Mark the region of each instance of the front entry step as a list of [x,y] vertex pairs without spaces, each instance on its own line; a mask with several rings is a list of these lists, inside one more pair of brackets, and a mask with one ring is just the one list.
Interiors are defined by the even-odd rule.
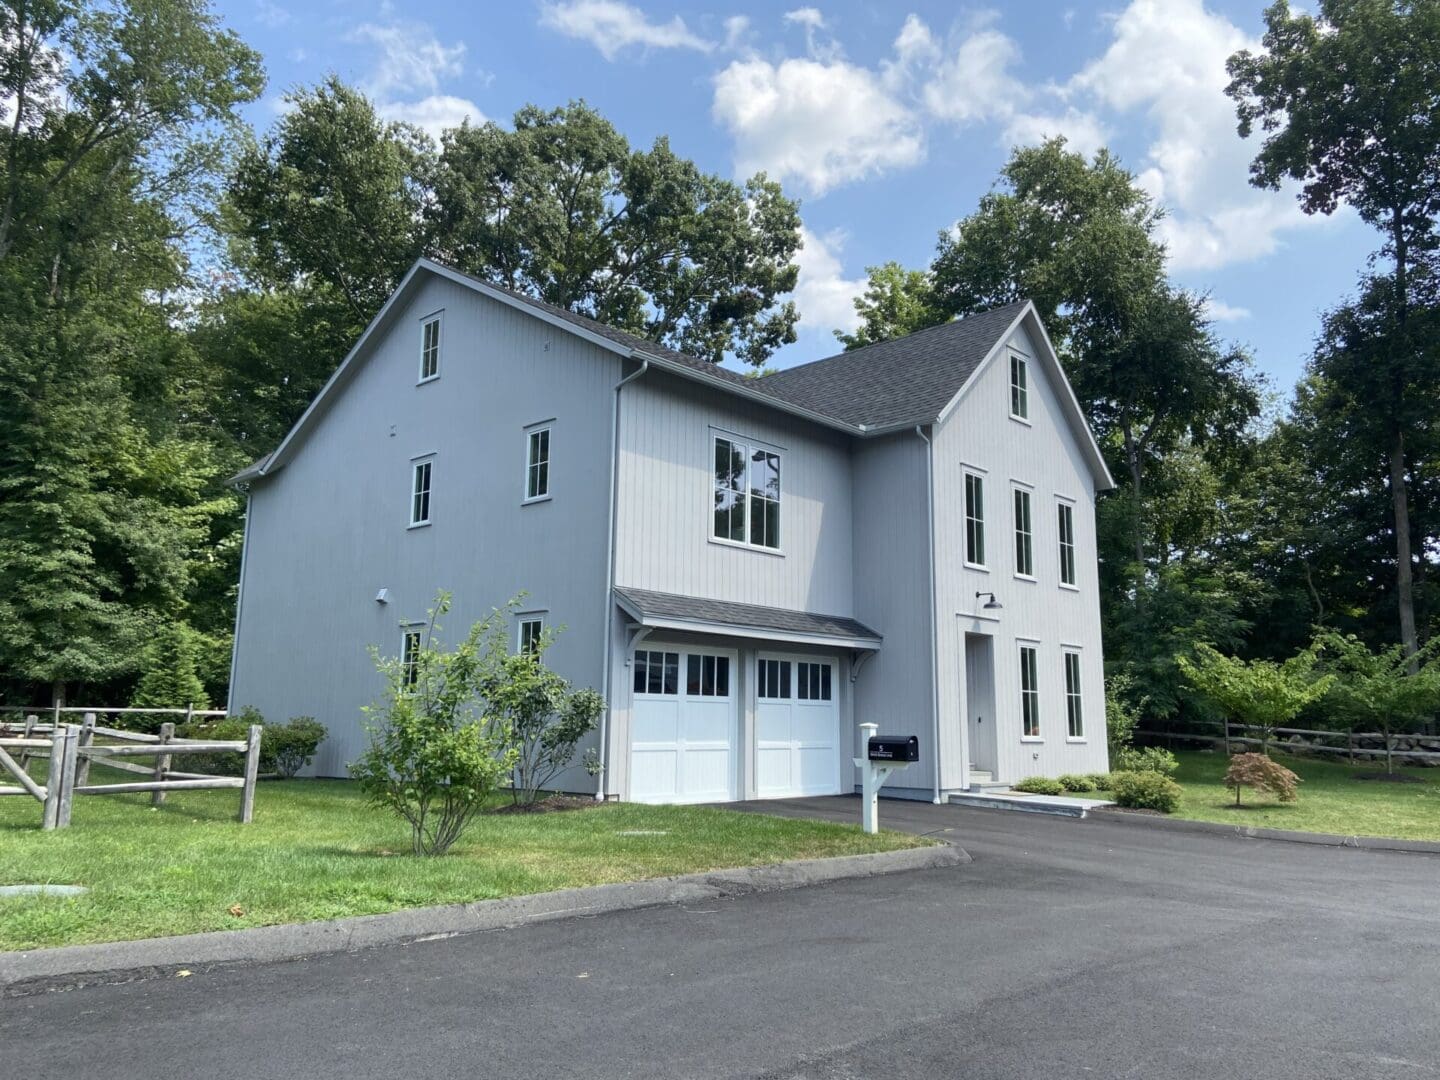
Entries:
[[948,793],[947,800],[950,804],[995,809],[1011,810],[1079,818],[1085,817],[1089,810],[1115,804],[1107,800],[1085,799],[1069,796],[1051,796],[1027,794],[992,788]]

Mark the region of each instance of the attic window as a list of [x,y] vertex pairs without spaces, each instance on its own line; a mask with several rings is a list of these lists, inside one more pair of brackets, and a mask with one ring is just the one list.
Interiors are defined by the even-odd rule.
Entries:
[[425,318],[422,322],[422,343],[418,382],[423,383],[438,378],[440,357],[442,313],[436,313]]
[[1028,419],[1028,359],[1018,353],[1010,352],[1010,415],[1014,418],[1024,420]]

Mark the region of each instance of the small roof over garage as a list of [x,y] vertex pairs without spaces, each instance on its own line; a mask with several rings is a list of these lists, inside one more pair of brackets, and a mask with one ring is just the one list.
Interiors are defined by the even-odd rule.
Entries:
[[728,635],[798,644],[829,645],[853,649],[874,650],[880,647],[883,636],[854,618],[695,597],[630,588],[616,587],[613,594],[620,607],[643,627]]

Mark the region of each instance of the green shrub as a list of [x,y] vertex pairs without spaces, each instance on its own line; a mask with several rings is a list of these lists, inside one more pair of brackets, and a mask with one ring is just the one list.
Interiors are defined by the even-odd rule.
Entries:
[[1092,774],[1087,774],[1085,778],[1091,782],[1095,790],[1100,791],[1111,791],[1113,773],[1094,773]]
[[1123,749],[1112,764],[1116,772],[1155,773],[1170,777],[1175,774],[1179,766],[1178,758],[1171,751],[1158,747]]
[[1172,813],[1178,808],[1182,790],[1178,784],[1167,776],[1157,772],[1148,771],[1144,772],[1122,772],[1112,775],[1112,793],[1117,804],[1123,807],[1156,810],[1165,813]]
[[1057,780],[1066,792],[1077,793],[1095,792],[1097,785],[1089,776],[1072,774],[1062,774]]
[[[159,628],[145,651],[142,672],[130,701],[131,706],[145,708],[208,708],[205,687],[198,674],[194,632],[182,624],[170,622]],[[152,729],[158,728],[158,723],[152,723]]]
[[1032,794],[1051,795],[1062,795],[1065,789],[1060,781],[1042,776],[1032,776],[1024,779],[1012,785],[1011,790],[1019,792]]
[[[178,726],[176,734],[183,738],[223,741],[246,741],[251,724],[263,726],[258,767],[261,774],[275,774],[290,779],[311,760],[327,733],[325,726],[311,717],[295,717],[285,724],[265,724],[263,716],[253,706],[246,706],[239,715],[215,720],[201,720]],[[243,775],[244,755],[232,753],[176,755],[176,768],[186,771],[201,772],[217,775]]]

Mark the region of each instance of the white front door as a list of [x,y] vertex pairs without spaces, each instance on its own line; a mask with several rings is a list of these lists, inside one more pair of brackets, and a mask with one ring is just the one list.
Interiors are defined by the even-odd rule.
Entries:
[[756,790],[758,797],[769,798],[838,794],[840,790],[840,754],[837,664],[831,659],[786,657],[761,653],[757,662],[756,741]]
[[736,654],[726,651],[659,646],[637,650],[632,659],[631,799],[656,803],[715,802],[735,800],[737,705],[735,685]]

